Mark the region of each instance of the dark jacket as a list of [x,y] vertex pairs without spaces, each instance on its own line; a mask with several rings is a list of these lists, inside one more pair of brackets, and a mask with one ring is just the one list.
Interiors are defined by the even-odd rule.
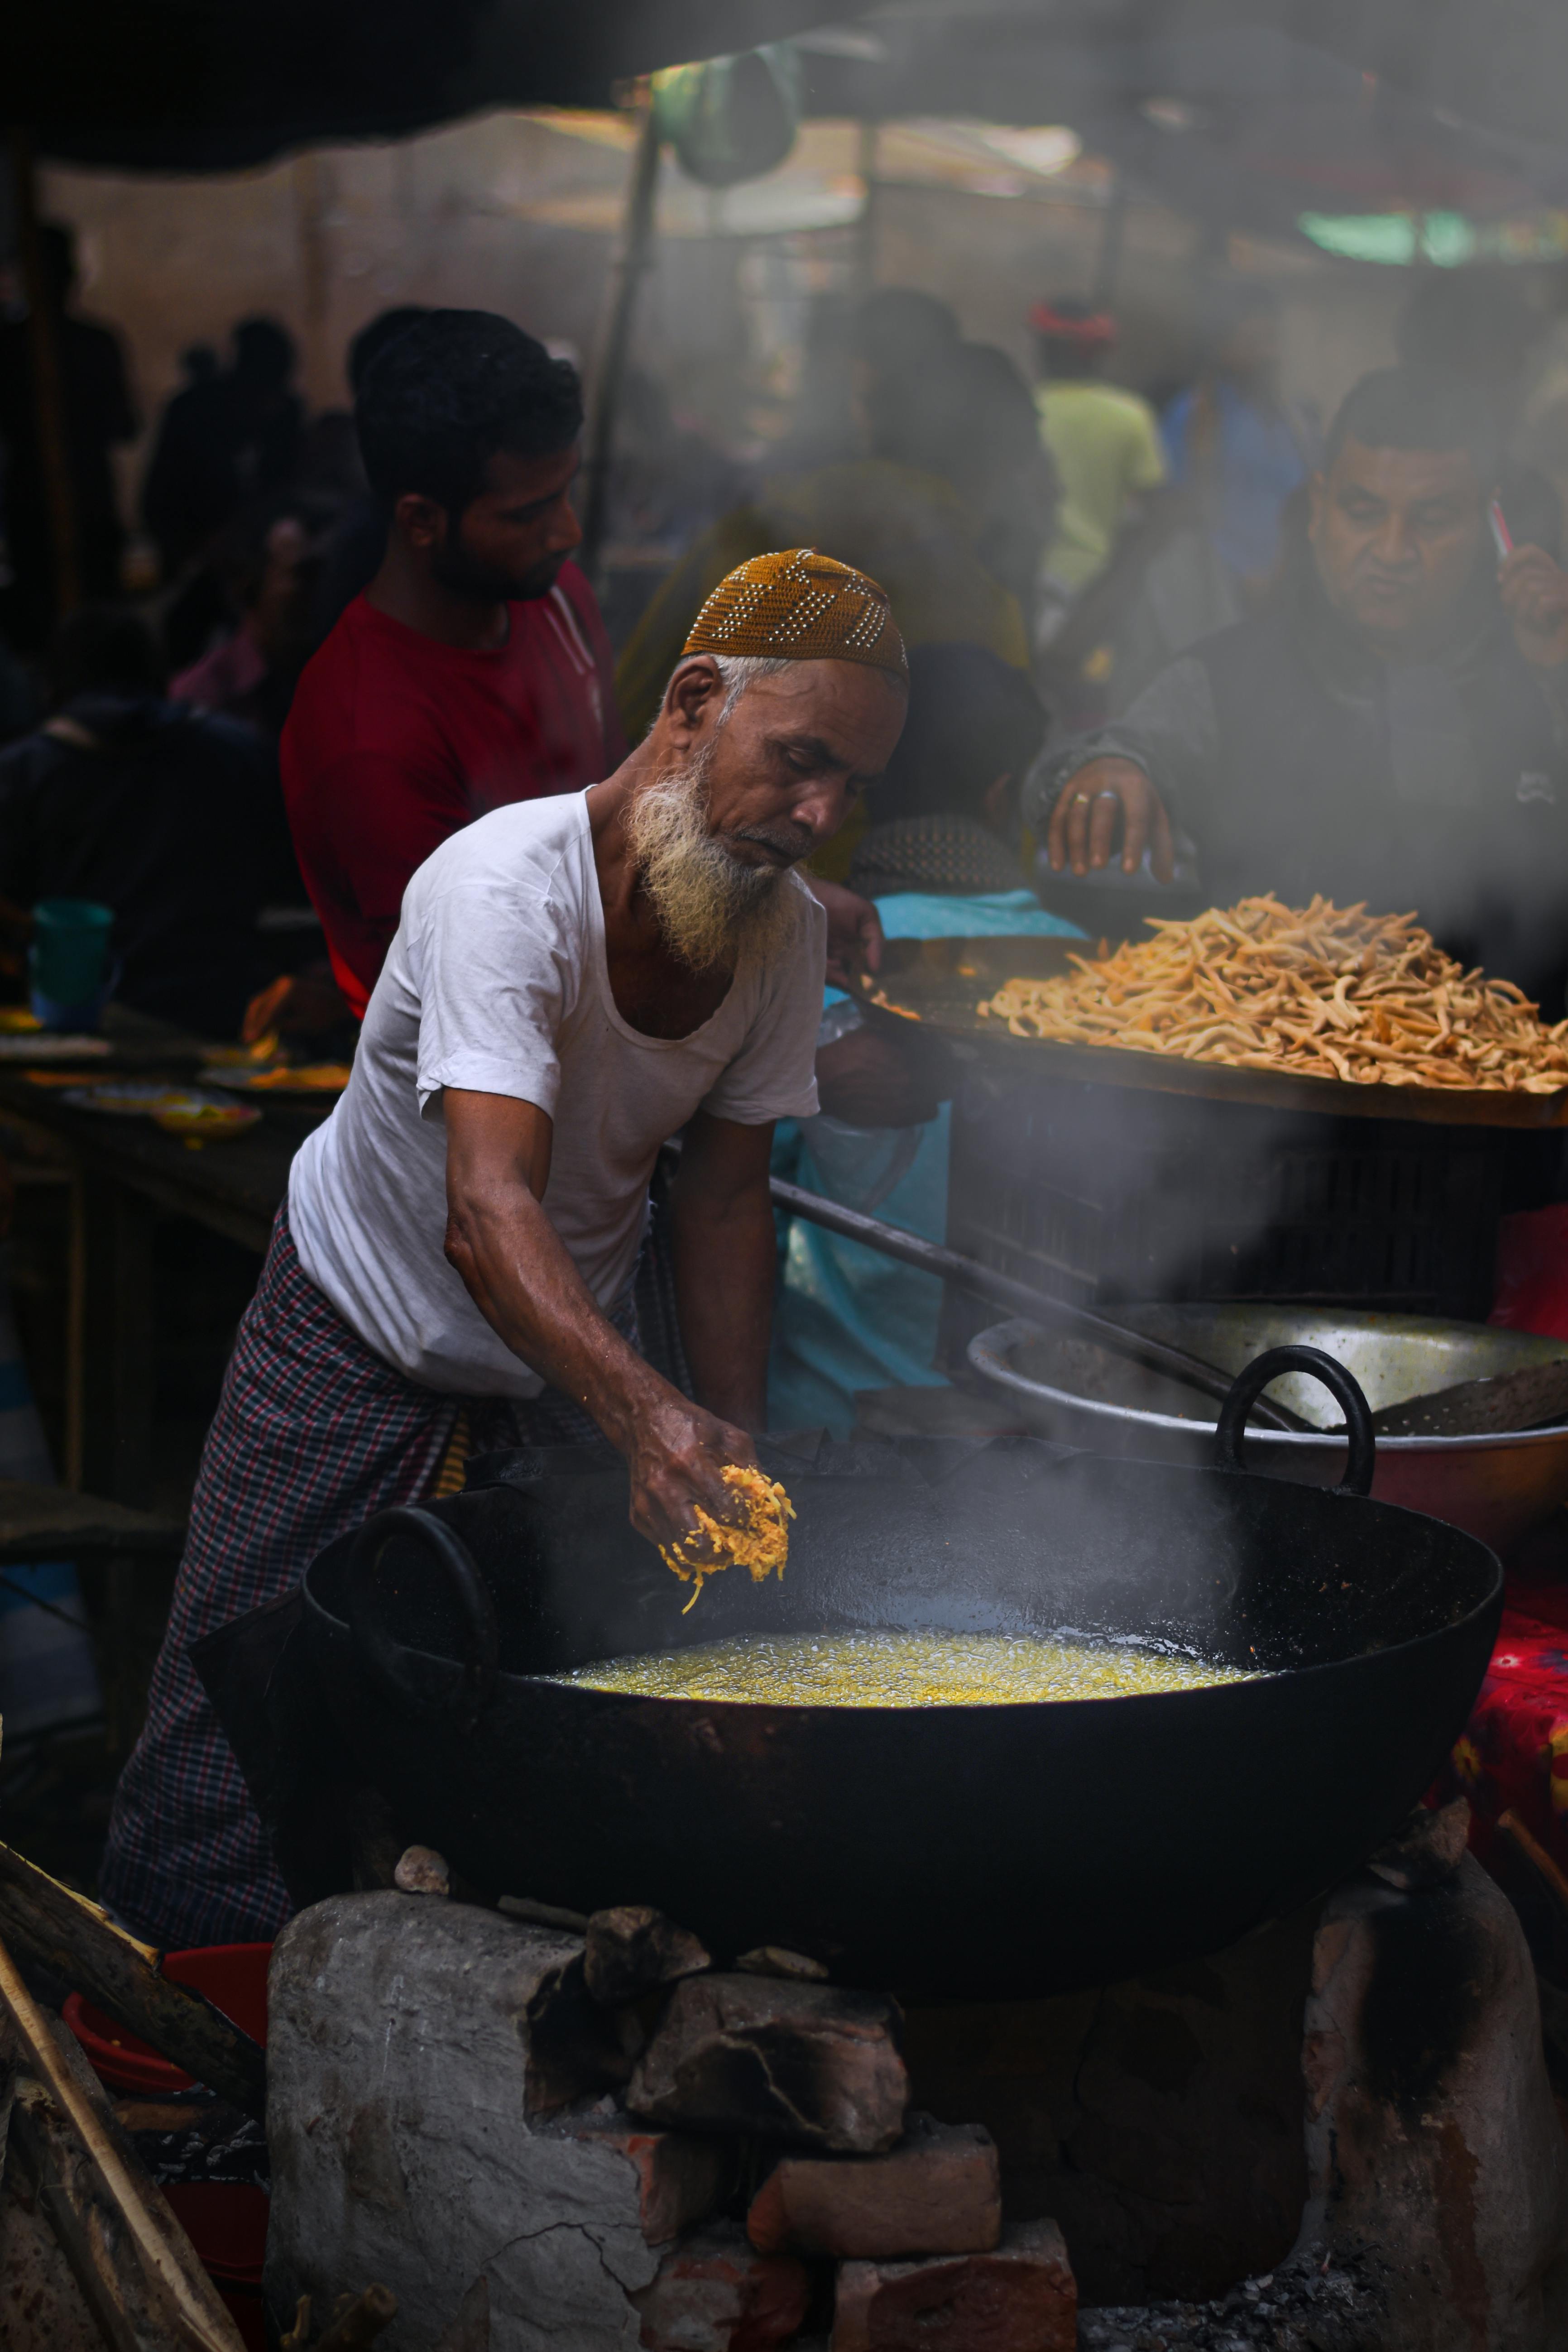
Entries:
[[58,716],[92,737],[91,750],[44,729],[0,752],[0,898],[26,909],[46,897],[79,898],[107,905],[116,913],[112,947],[124,966],[117,997],[128,1005],[213,1037],[234,1037],[248,996],[268,978],[255,929],[261,905],[299,892],[272,751],[247,728],[155,699],[100,694],[73,699]]
[[1114,753],[1145,768],[1174,821],[1194,839],[1205,896],[1220,906],[1267,890],[1298,906],[1320,891],[1342,905],[1364,901],[1376,912],[1415,910],[1450,954],[1521,984],[1552,1019],[1562,1016],[1568,964],[1568,733],[1555,688],[1521,658],[1489,583],[1476,583],[1439,660],[1396,668],[1379,661],[1332,610],[1303,567],[1268,610],[1204,641],[1158,676],[1116,723],[1059,750],[1031,780],[1025,812],[1040,832],[1059,793],[1089,758]]

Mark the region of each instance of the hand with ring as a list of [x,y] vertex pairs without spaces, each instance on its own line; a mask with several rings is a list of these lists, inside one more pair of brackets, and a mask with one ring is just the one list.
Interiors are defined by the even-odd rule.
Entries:
[[1163,884],[1173,878],[1174,862],[1171,828],[1165,810],[1147,774],[1134,761],[1106,756],[1089,762],[1073,776],[1058,800],[1047,828],[1047,846],[1052,869],[1058,872],[1069,865],[1076,877],[1108,866],[1120,820],[1122,835],[1121,867],[1129,875],[1140,867],[1146,845],[1151,848],[1153,875]]

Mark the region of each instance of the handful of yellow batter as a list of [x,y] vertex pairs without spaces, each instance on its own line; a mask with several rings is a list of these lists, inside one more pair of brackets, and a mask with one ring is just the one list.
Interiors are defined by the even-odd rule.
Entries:
[[[788,1553],[787,1521],[796,1516],[782,1484],[769,1479],[756,1468],[726,1464],[721,1473],[721,1480],[742,1498],[746,1515],[743,1526],[721,1522],[700,1505],[693,1507],[700,1532],[672,1546],[660,1546],[661,1558],[677,1577],[695,1587],[681,1614],[688,1614],[699,1598],[705,1580],[735,1565],[745,1567],[759,1585],[776,1570],[781,1582]],[[717,1556],[710,1559],[691,1559],[689,1548],[705,1539]]]

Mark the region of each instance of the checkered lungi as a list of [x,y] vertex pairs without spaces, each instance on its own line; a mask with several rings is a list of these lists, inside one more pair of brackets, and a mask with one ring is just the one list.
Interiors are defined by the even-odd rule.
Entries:
[[303,1272],[289,1231],[286,1204],[279,1212],[256,1294],[241,1323],[195,1488],[187,1541],[150,1695],[147,1723],[120,1780],[100,1880],[101,1897],[134,1928],[167,1948],[273,1938],[291,1907],[236,1761],[186,1654],[189,1643],[294,1589],[319,1551],[386,1506],[416,1500],[434,1486],[460,1412],[467,1412],[472,1453],[519,1443],[561,1444],[600,1435],[571,1400],[550,1389],[532,1402],[445,1396],[414,1385],[355,1336]]

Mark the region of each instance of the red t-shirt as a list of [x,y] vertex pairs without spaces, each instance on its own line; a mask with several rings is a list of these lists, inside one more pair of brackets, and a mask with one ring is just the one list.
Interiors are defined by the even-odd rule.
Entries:
[[323,926],[334,974],[356,1013],[363,1015],[397,924],[404,889],[416,871],[447,835],[499,805],[584,788],[615,770],[626,750],[612,692],[613,656],[591,590],[576,566],[567,562],[548,596],[510,604],[508,642],[490,652],[455,649],[376,611],[362,594],[349,605],[300,677],[279,747],[283,792],[302,876]]

